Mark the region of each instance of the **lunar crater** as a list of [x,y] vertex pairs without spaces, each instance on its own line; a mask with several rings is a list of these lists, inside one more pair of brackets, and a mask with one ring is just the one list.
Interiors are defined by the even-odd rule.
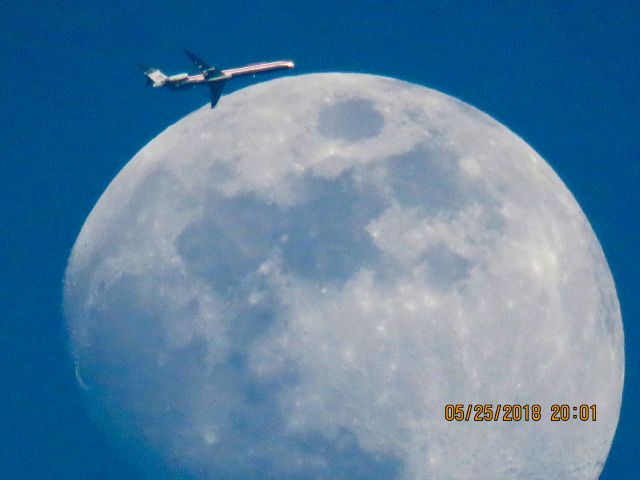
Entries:
[[384,116],[375,108],[374,104],[371,100],[364,98],[352,98],[329,105],[321,110],[318,117],[318,131],[325,137],[354,142],[374,137],[380,134],[385,124]]

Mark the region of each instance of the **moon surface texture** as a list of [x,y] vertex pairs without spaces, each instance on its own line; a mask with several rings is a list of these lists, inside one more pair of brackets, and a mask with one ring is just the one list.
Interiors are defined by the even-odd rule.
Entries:
[[[316,480],[435,479],[597,479],[607,457],[619,417],[624,371],[623,329],[615,287],[601,247],[575,199],[548,164],[515,134],[478,110],[437,91],[389,78],[356,74],[312,74],[264,82],[226,96],[214,111],[206,106],[186,116],[146,145],[113,180],[86,221],[71,254],[64,283],[65,311],[77,376],[95,418],[112,440],[156,472],[155,478]],[[444,421],[446,404],[540,404],[541,421]],[[550,422],[551,404],[597,405],[597,421]]]

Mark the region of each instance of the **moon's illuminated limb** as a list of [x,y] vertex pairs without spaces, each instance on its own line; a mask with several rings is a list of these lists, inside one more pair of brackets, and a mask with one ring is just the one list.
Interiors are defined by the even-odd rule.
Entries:
[[[624,365],[622,327],[614,285],[599,244],[575,200],[549,166],[518,137],[479,111],[437,92],[390,79],[362,75],[332,74],[294,77],[257,85],[226,97],[214,111],[204,108],[184,118],[147,145],[109,186],[85,224],[70,258],[65,287],[65,309],[79,372],[97,409],[124,436],[143,439],[176,470],[184,469],[204,478],[375,478],[596,478],[608,453],[619,414]],[[445,403],[540,403],[547,415],[538,423],[447,423],[443,417]],[[553,424],[547,420],[551,403],[598,404],[598,422]]]

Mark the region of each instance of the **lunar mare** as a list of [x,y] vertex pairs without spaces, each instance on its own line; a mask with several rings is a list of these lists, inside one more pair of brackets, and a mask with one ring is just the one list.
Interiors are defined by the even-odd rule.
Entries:
[[[168,477],[216,479],[392,479],[597,478],[608,453],[619,417],[624,370],[623,332],[617,296],[603,252],[581,208],[548,164],[517,136],[480,111],[439,92],[389,78],[352,74],[318,74],[278,79],[227,95],[215,110],[203,107],[168,128],[140,151],[109,185],[85,223],[70,256],[64,284],[65,310],[77,376],[98,421],[119,440],[152,454]],[[445,404],[541,404],[544,418],[538,422],[446,422]],[[597,422],[549,422],[549,406],[556,403],[597,405]]]

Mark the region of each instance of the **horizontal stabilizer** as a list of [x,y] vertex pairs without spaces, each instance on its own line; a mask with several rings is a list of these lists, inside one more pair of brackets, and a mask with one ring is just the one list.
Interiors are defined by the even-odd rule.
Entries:
[[161,87],[165,83],[168,78],[165,74],[158,69],[149,69],[144,72],[148,78],[150,83],[155,87]]

